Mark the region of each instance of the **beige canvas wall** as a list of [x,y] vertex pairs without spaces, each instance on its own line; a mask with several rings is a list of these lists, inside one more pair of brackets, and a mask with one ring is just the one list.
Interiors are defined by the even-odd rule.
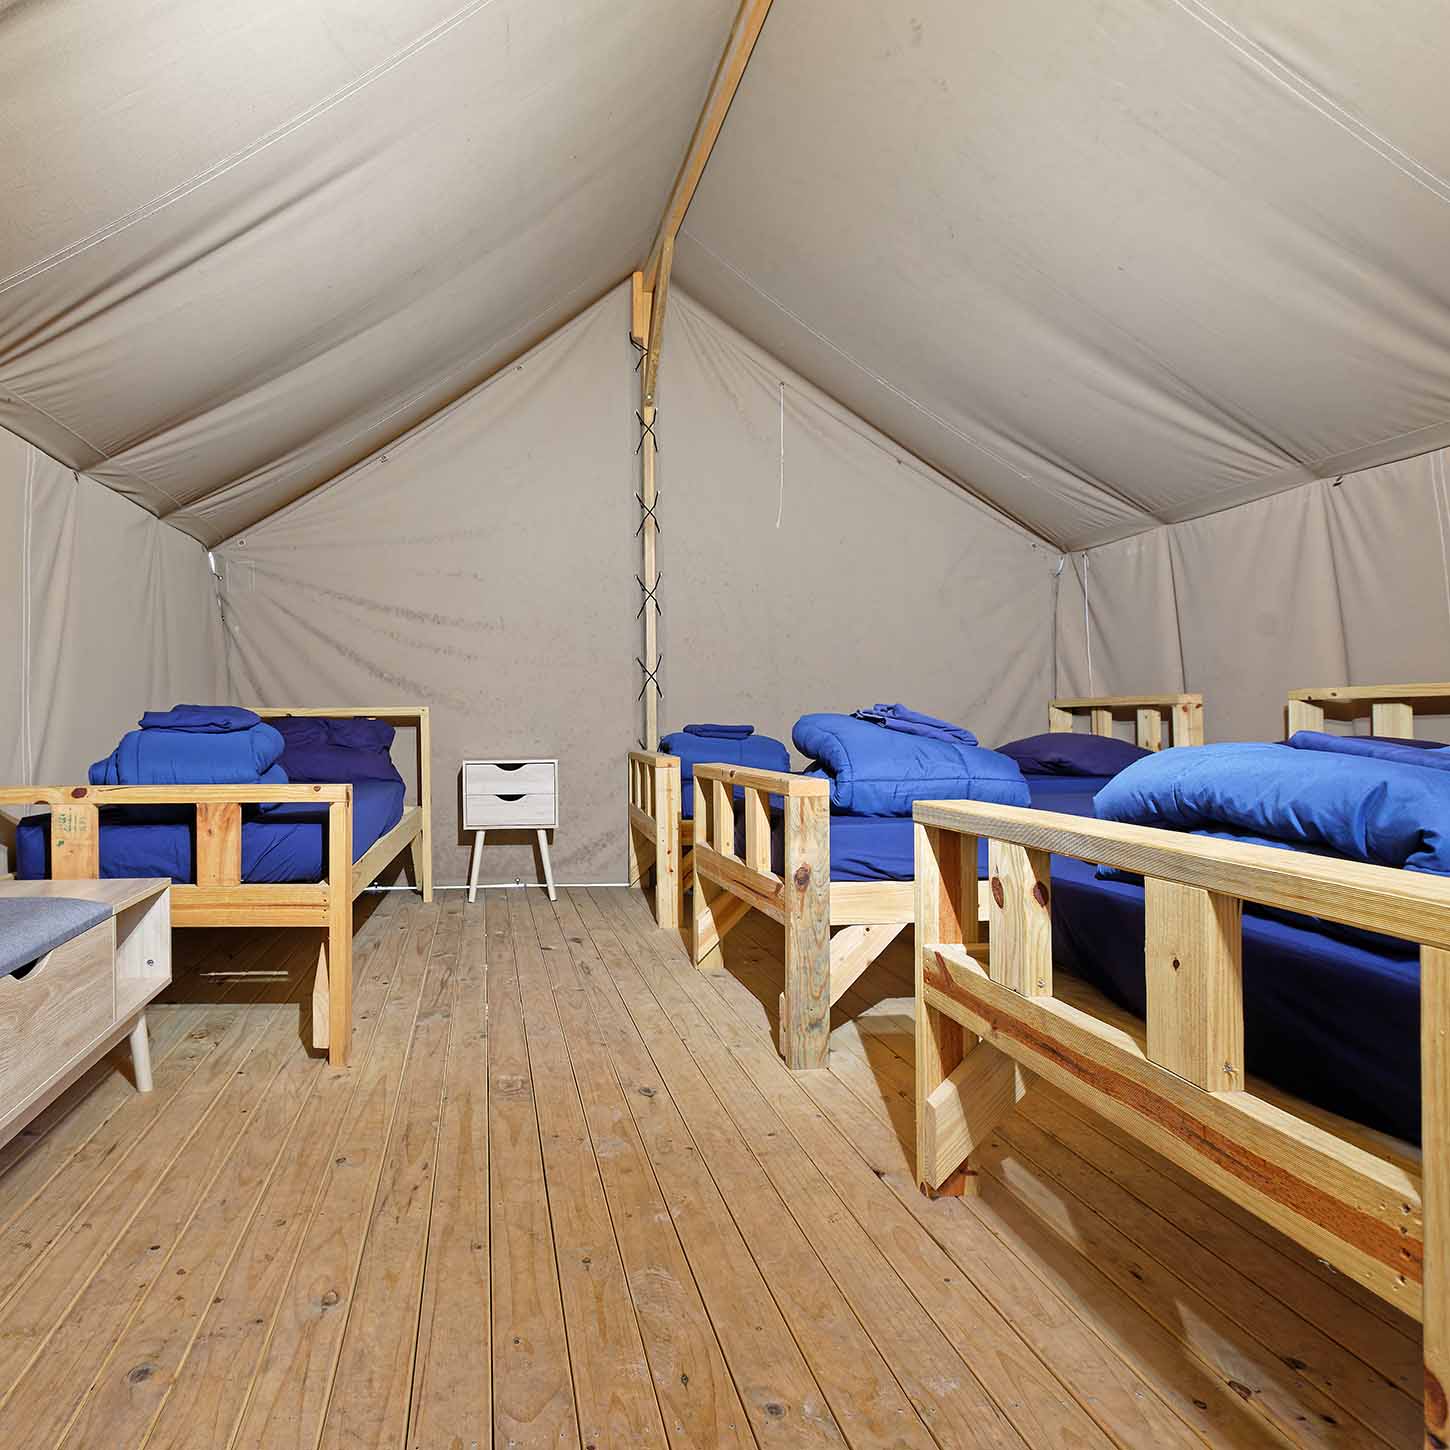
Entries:
[[[634,353],[627,340],[627,294],[619,289],[469,397],[330,485],[217,549],[225,580],[235,698],[272,705],[427,703],[432,710],[436,879],[447,884],[465,880],[469,846],[460,826],[459,771],[465,757],[556,756],[560,761],[560,822],[553,855],[561,881],[616,881],[623,878],[623,761],[633,723],[635,637]],[[488,846],[482,879],[493,882],[536,879],[532,836],[517,833]]]
[[222,698],[226,689],[215,587],[201,546],[103,486],[54,462],[27,443],[0,429],[0,680],[0,779],[7,783],[72,783],[84,780],[87,765],[110,751],[146,708]]
[[672,297],[659,403],[665,698],[660,720],[667,729],[698,719],[745,721],[788,740],[791,723],[805,711],[852,709],[879,700],[899,700],[970,725],[987,744],[1043,728],[1051,680],[1052,584],[1058,555],[989,511],[688,298]]
[[1062,577],[1057,618],[1058,681],[1065,694],[1184,688],[1204,691],[1209,739],[1282,738],[1284,699],[1290,688],[1341,683],[1380,683],[1450,679],[1450,471],[1445,450],[1404,461],[1307,485],[1286,494],[1070,556]]

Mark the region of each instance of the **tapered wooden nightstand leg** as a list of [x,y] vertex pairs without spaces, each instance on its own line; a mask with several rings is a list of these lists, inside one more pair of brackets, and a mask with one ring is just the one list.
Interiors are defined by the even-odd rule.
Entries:
[[145,1093],[153,1091],[153,1079],[146,1014],[142,1012],[138,1017],[129,1035],[129,1042],[133,1060],[133,1068],[138,1091]]
[[473,904],[476,900],[485,836],[485,831],[479,830],[474,833],[470,870],[470,881],[468,893],[468,903]]
[[539,829],[537,833],[540,847],[543,868],[548,895],[551,901],[557,901],[557,896],[553,876],[547,830]]

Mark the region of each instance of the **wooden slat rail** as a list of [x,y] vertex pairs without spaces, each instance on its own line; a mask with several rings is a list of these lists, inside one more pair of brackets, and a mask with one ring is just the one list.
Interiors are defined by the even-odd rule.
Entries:
[[627,832],[629,885],[643,885],[648,872],[653,872],[656,921],[662,927],[677,929],[682,919],[682,900],[688,885],[687,871],[693,871],[692,860],[682,855],[681,806],[681,762],[679,757],[659,752],[630,751],[627,760],[628,790],[628,815]]
[[1113,736],[1115,718],[1134,718],[1136,741],[1141,748],[1157,751],[1162,748],[1164,741],[1164,721],[1168,721],[1173,746],[1204,744],[1203,698],[1200,693],[1179,693],[1065,698],[1053,699],[1049,705],[1049,731],[1071,732],[1077,716],[1088,715],[1091,734]]
[[[823,779],[724,765],[695,766],[694,867],[696,880],[691,935],[692,957],[699,967],[715,965],[725,936],[752,907],[782,924],[785,935],[785,988],[780,1000],[780,1050],[790,1068],[804,1070],[823,1066],[827,1060],[830,1009],[911,920],[912,900],[909,881],[830,883],[829,784]],[[772,870],[772,805],[781,818],[783,870]],[[737,830],[734,792],[742,791],[743,855],[736,850]],[[833,925],[843,929],[832,939]]]
[[1323,730],[1327,716],[1350,718],[1363,715],[1367,706],[1373,734],[1410,738],[1415,736],[1415,710],[1422,707],[1435,714],[1450,714],[1450,682],[1356,686],[1346,685],[1292,690],[1287,698],[1287,730],[1290,735],[1299,730]]
[[[1426,1445],[1446,1443],[1450,1336],[1445,1267],[1450,1238],[1450,1180],[1445,1149],[1450,1107],[1450,882],[1424,875],[1127,825],[977,803],[917,803],[916,818],[917,1173],[924,1192],[961,1191],[972,1183],[971,1157],[1038,1077],[1070,1094],[1425,1324]],[[1407,1147],[1386,1157],[1373,1135],[1316,1110],[1303,1116],[1248,1089],[1244,1069],[1240,928],[1244,901],[1301,912],[1415,941],[1421,948],[1423,1159]],[[1145,880],[1147,1016],[1145,1036],[1103,1021],[1053,996],[1050,855],[1065,855],[1142,874]],[[989,837],[990,947],[977,936],[975,861],[980,837]]]

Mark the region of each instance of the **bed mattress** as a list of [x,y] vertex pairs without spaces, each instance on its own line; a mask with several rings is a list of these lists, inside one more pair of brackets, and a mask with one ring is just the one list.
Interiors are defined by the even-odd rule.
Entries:
[[[194,813],[186,807],[107,808],[101,812],[100,856],[102,878],[168,877],[181,884],[194,882]],[[244,806],[242,836],[242,880],[248,883],[316,882],[324,876],[328,807],[300,804],[277,806],[265,811]],[[393,780],[366,779],[353,782],[353,861],[401,820],[406,788],[401,778]],[[49,821],[44,816],[22,820],[17,829],[17,875],[22,879],[45,879],[49,874]]]
[[[1419,961],[1414,945],[1364,933],[1340,934],[1333,929],[1266,915],[1249,906],[1243,919],[1243,951],[1246,1065],[1248,1072],[1327,1110],[1416,1143],[1420,1140]],[[1094,867],[1068,858],[1053,857],[1054,953],[1056,964],[1100,989],[1120,1006],[1140,1017],[1145,1015],[1144,890],[1140,884],[1097,879]]]

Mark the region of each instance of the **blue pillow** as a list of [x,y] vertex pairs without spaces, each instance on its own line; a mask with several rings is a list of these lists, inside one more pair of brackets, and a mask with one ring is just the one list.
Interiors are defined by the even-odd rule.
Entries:
[[326,723],[322,718],[309,716],[279,716],[270,718],[268,722],[282,735],[289,749],[297,745],[322,745],[328,742]]
[[324,717],[323,722],[329,742],[334,745],[354,750],[386,751],[390,749],[396,734],[395,727],[384,721],[362,717]]
[[291,781],[305,783],[354,783],[370,780],[402,781],[387,751],[354,749],[327,743],[298,743],[289,740],[280,762]]
[[792,731],[795,745],[830,782],[832,808],[853,815],[908,816],[917,800],[970,799],[1001,804],[1029,806],[1030,794],[1017,764],[1001,754],[957,741],[890,730],[851,716],[815,713],[801,717]]
[[1137,745],[1111,737],[1062,731],[1045,733],[1018,739],[998,747],[998,752],[1016,761],[1024,775],[1113,776],[1134,762],[1152,753]]

